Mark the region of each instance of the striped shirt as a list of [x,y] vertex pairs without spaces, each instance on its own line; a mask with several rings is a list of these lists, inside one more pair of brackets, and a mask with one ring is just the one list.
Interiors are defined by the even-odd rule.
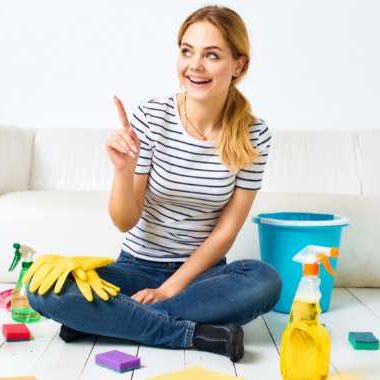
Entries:
[[135,172],[137,174],[149,174],[142,215],[135,227],[128,231],[122,243],[122,250],[138,258],[154,261],[167,262],[183,262],[207,239],[216,224],[223,209],[233,194],[235,187],[256,191],[260,189],[265,166],[270,146],[271,134],[263,119],[250,127],[251,144],[260,151],[260,157],[256,162],[234,174],[222,163],[213,141],[201,141],[189,135],[183,126],[179,115],[176,95],[149,100],[138,105],[129,121],[141,140],[140,153]]

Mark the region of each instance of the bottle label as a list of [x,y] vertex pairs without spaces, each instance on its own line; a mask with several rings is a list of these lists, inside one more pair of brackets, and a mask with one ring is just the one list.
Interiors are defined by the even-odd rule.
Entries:
[[19,290],[14,289],[12,293],[11,304],[11,310],[12,318],[16,321],[25,323],[37,321],[42,317],[36,310],[32,309],[26,296],[20,294]]

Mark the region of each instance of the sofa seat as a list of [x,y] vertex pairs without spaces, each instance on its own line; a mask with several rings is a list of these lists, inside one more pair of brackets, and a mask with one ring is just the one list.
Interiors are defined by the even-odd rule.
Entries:
[[12,260],[14,251],[11,244],[18,242],[26,244],[37,250],[42,248],[44,253],[55,253],[71,255],[85,255],[117,257],[120,251],[120,246],[122,235],[112,223],[107,211],[108,193],[104,191],[23,191],[7,193],[0,196],[0,267],[2,282],[16,281],[20,267],[12,272],[7,271]]
[[[70,255],[94,255],[116,257],[120,251],[123,234],[113,225],[108,213],[108,191],[26,191],[6,193],[0,196],[0,276],[3,281],[15,281],[19,271],[6,272],[13,258],[13,242],[20,241],[46,253],[53,252]],[[374,250],[373,243],[377,239],[380,222],[380,196],[362,196],[342,194],[274,193],[259,191],[249,216],[227,256],[228,260],[259,258],[259,247],[256,224],[252,223],[252,216],[262,212],[297,211],[324,212],[337,214],[349,218],[351,224],[343,230],[341,249],[338,265],[338,272],[335,285],[349,287],[380,287],[380,250]]]

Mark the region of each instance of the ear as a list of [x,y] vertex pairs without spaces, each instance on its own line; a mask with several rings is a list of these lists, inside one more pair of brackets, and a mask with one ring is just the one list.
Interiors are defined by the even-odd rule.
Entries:
[[234,73],[234,77],[239,77],[244,68],[247,63],[247,57],[245,56],[240,56],[236,61],[236,63]]

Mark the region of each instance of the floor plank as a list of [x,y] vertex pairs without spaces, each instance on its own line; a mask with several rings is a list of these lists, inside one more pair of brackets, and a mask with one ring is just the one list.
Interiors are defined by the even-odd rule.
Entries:
[[57,334],[51,341],[47,348],[39,360],[37,364],[33,369],[33,375],[39,380],[52,380],[52,373],[54,376],[54,380],[78,379],[89,357],[94,345],[94,338],[86,338],[78,342],[66,343],[60,339]]
[[[349,331],[372,331],[378,338],[380,335],[380,325],[379,320],[364,304],[360,302],[347,290],[343,288],[335,288],[333,295],[331,309],[328,313],[324,313],[322,318],[330,332],[332,340],[332,360],[343,379],[378,380],[380,377],[380,351],[359,351],[352,348],[348,341],[348,335]],[[380,289],[377,289],[377,295],[380,296]]]
[[[272,312],[244,326],[246,354],[242,361],[233,365],[228,358],[214,354],[188,349],[175,350],[137,345],[131,342],[105,338],[89,339],[69,344],[65,343],[57,336],[59,325],[53,321],[44,319],[40,323],[28,324],[33,336],[33,340],[24,342],[6,342],[0,333],[0,376],[19,376],[34,375],[39,380],[95,379],[110,380],[120,378],[140,380],[196,365],[233,375],[242,376],[245,380],[256,379],[280,380],[278,349],[282,333],[287,323],[288,315]],[[380,337],[380,289],[348,289],[338,288],[334,290],[330,312],[320,315],[321,322],[326,324],[332,338],[331,371],[329,379],[358,380],[378,380],[380,371],[380,351],[355,351],[349,344],[347,338],[349,331],[372,331],[376,336]],[[122,375],[96,365],[94,357],[98,353],[107,351],[112,349],[117,349],[139,356],[142,361],[142,368]],[[13,323],[7,310],[0,309],[0,323]],[[9,284],[0,284],[0,290],[10,288]]]
[[349,288],[348,291],[361,302],[378,318],[380,319],[380,289],[376,288]]
[[230,359],[224,356],[208,352],[204,352],[191,349],[185,349],[185,358],[184,367],[192,367],[196,366],[205,368],[211,370],[222,372],[228,375],[235,376],[236,374],[235,368],[233,364]]
[[[33,374],[35,372],[34,368],[40,360],[57,331],[57,324],[50,320],[44,319],[36,323],[28,324],[29,331],[31,331],[32,339],[28,341],[12,342],[5,341],[3,337],[0,349],[1,376],[23,376]],[[0,314],[1,324],[8,323],[16,323],[10,318],[10,313],[2,309]]]
[[275,343],[274,343],[263,318],[261,317],[244,326],[245,340],[245,354],[242,360],[235,364],[237,375],[242,377],[245,379],[269,379],[274,380],[281,379],[278,363],[279,355]]
[[184,349],[170,349],[140,345],[138,352],[138,357],[140,357],[142,367],[134,371],[133,376],[133,380],[144,380],[150,377],[156,376],[160,374],[175,371],[184,368]]
[[[100,337],[96,341],[94,347],[89,356],[88,360],[82,373],[81,372],[80,380],[89,380],[98,379],[107,380],[120,379],[120,373],[111,370],[100,366],[95,363],[95,355],[112,350],[118,350],[127,353],[131,355],[138,356],[138,345],[129,341],[124,340]],[[123,373],[123,379],[132,379],[133,371]]]

